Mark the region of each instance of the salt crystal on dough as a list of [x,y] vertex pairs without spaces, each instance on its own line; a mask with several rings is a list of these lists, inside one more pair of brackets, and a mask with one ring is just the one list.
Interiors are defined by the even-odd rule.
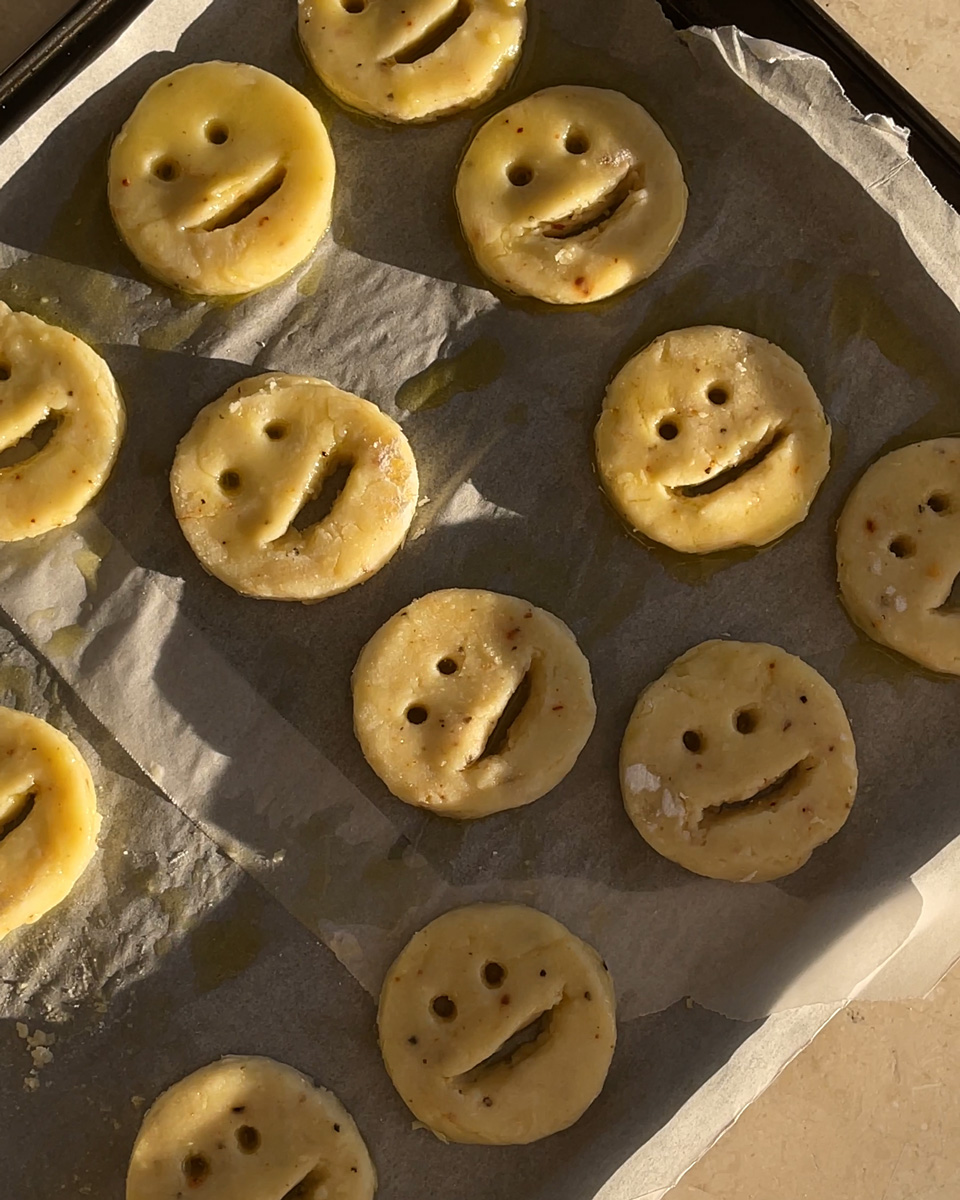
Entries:
[[654,774],[641,762],[627,767],[625,773],[625,780],[628,790],[632,792],[653,792],[659,789],[661,782],[660,777]]

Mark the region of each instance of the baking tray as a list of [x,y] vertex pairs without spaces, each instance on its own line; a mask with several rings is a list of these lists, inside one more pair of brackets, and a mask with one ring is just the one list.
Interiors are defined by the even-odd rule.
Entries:
[[[812,0],[658,0],[677,29],[696,24],[715,27],[733,24],[755,37],[773,40],[812,53],[828,62],[853,103],[862,111],[883,113],[911,131],[911,154],[944,197],[956,208],[960,208],[960,140],[947,130],[928,110]],[[106,46],[149,4],[150,0],[81,0],[41,39],[0,75],[0,141],[10,134],[24,119]]]
[[[76,1068],[79,1055],[86,1055],[92,1077],[101,1069],[126,1076],[128,1067],[137,1072],[139,1093],[151,1096],[173,1077],[169,1060],[187,1030],[192,1052],[205,1059],[221,1052],[226,1038],[236,1050],[255,1050],[300,1063],[309,1049],[311,1061],[323,1064],[323,1079],[359,1110],[358,1081],[351,1073],[347,1051],[370,1036],[358,990],[349,980],[340,986],[319,944],[273,909],[258,922],[249,916],[263,901],[249,878],[210,922],[209,936],[229,942],[230,929],[256,927],[255,936],[278,951],[289,965],[283,978],[268,975],[265,963],[239,973],[247,959],[232,961],[223,968],[227,978],[202,981],[212,989],[187,1006],[183,996],[167,992],[146,1002],[138,997],[123,997],[123,1012],[111,1016],[124,1031],[117,1059],[105,1068],[94,1040],[58,1043],[57,1062]],[[658,1045],[673,1044],[683,1022],[685,1036],[709,1049],[699,1055],[696,1077],[679,1072],[673,1060],[635,1085],[636,1106],[624,1114],[639,1142],[662,1123],[662,1113],[672,1111],[697,1083],[708,1078],[758,1026],[729,1024],[713,1013],[677,1005],[623,1031],[624,1054],[617,1069],[623,1074],[631,1060]],[[45,1075],[43,1096],[53,1126],[61,1130],[57,1143],[87,1169],[90,1158],[103,1159],[105,1145],[89,1145],[89,1124],[71,1119],[79,1100],[74,1093],[52,1087]],[[280,1028],[268,1005],[277,994],[297,995],[304,977],[310,977],[313,992],[325,998],[325,1021],[313,1020],[309,1048],[300,1044],[298,1031]],[[526,1175],[516,1172],[517,1195],[535,1194],[534,1184],[555,1153],[552,1145],[539,1147],[537,1159],[530,1158]],[[114,1133],[107,1129],[105,1137],[126,1150],[139,1114],[131,1100],[124,1112],[112,1108]],[[242,1027],[235,1014],[242,1011],[243,987],[256,992],[265,1004],[249,1027]],[[598,1108],[573,1136],[591,1141],[601,1135],[604,1112]],[[473,1161],[467,1151],[445,1150],[445,1159],[464,1168]],[[615,1147],[601,1146],[608,1159],[590,1164],[597,1172],[616,1165]],[[165,1043],[141,1050],[162,1026]],[[387,1087],[378,1075],[377,1100],[383,1099]],[[193,954],[193,939],[189,951],[173,949],[170,956]],[[410,1160],[405,1167],[413,1174],[418,1163]],[[429,1158],[433,1145],[420,1149]],[[418,1194],[411,1178],[409,1194]],[[195,371],[206,369],[198,358]]]

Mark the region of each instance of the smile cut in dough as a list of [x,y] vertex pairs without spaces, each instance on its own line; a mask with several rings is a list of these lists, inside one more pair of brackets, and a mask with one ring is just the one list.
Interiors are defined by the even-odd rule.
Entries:
[[466,151],[457,176],[455,198],[463,233],[482,272],[509,292],[532,296],[553,304],[582,304],[603,299],[647,278],[663,264],[680,235],[686,213],[687,191],[678,157],[661,129],[642,107],[618,92],[581,86],[559,86],[539,91],[491,117],[481,128]]
[[112,469],[124,431],[125,420],[123,402],[109,367],[90,347],[70,333],[23,312],[15,312],[0,301],[0,452],[0,541],[14,541],[38,535],[73,522],[81,510],[97,495]]
[[526,23],[525,0],[299,0],[299,36],[307,57],[325,86],[348,107],[395,122],[425,122],[479,104],[507,83],[518,61]]
[[520,599],[480,590],[448,589],[415,600],[385,623],[364,648],[353,671],[354,729],[368,763],[398,799],[452,818],[477,818],[532,802],[554,788],[572,768],[591,733],[596,715],[589,665],[570,630],[557,617]]
[[[281,374],[267,374],[243,380],[201,411],[177,449],[171,475],[172,504],[185,536],[205,569],[242,595],[278,600],[319,601],[361,583],[381,569],[401,546],[417,506],[418,478],[414,455],[400,426],[371,403],[321,380]],[[323,499],[340,468],[349,472],[329,510],[307,524],[310,500]]]
[[108,201],[118,232],[145,269],[161,281],[188,293],[216,296],[245,294],[277,281],[311,253],[330,225],[335,169],[332,148],[321,117],[306,98],[279,78],[250,65],[214,61],[187,66],[157,81],[147,90],[113,143],[109,163]]
[[641,694],[629,722],[621,748],[620,773],[624,807],[640,834],[656,852],[699,875],[737,882],[764,882],[788,875],[805,864],[814,849],[835,835],[846,821],[856,793],[857,775],[854,740],[846,714],[835,691],[813,668],[775,645],[716,640],[698,645],[677,660]]
[[381,995],[378,1016],[380,1046],[387,1070],[398,1092],[417,1119],[443,1140],[494,1145],[526,1144],[565,1129],[577,1121],[602,1090],[616,1044],[615,996],[611,977],[597,952],[550,916],[529,907],[505,904],[479,904],[448,911],[414,935],[387,973]]
[[934,671],[960,675],[960,606],[953,592],[960,572],[960,438],[941,438],[904,447],[881,458],[866,471],[850,495],[839,520],[837,550],[840,586],[843,602],[854,621],[873,639]]
[[772,541],[804,519],[829,468],[830,429],[818,399],[802,368],[780,348],[757,336],[724,327],[696,327],[665,334],[628,361],[609,386],[595,433],[596,458],[603,487],[614,505],[633,530],[683,553],[707,553],[739,546],[760,546]]
[[188,1196],[207,1200],[371,1200],[376,1190],[376,1175],[366,1147],[354,1121],[337,1098],[289,1066],[264,1057],[227,1056],[196,1071],[166,1090],[147,1111],[131,1155],[126,1184],[126,1200],[179,1200]]
[[95,853],[100,821],[92,776],[79,751],[67,737],[39,718],[8,708],[0,708],[0,939],[21,925],[33,923],[65,899]]

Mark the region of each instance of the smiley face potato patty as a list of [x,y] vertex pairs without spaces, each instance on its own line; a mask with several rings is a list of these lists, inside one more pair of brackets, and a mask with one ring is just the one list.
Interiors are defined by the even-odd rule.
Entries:
[[205,1200],[372,1200],[376,1187],[376,1175],[365,1145],[352,1117],[332,1093],[315,1085],[294,1068],[265,1057],[228,1056],[197,1070],[165,1091],[146,1113],[131,1155],[126,1184],[126,1200],[179,1200],[188,1196]]
[[688,651],[641,694],[629,722],[620,754],[621,790],[628,815],[643,838],[661,855],[700,875],[739,882],[766,881],[786,876],[804,865],[814,849],[835,835],[847,819],[856,793],[857,771],[853,736],[841,702],[832,687],[808,664],[773,645],[710,640]]
[[21,925],[32,923],[65,899],[94,855],[100,823],[93,780],[81,754],[68,738],[40,718],[8,708],[0,708],[0,939]]
[[589,665],[571,632],[558,618],[522,600],[486,591],[449,588],[417,599],[390,619],[363,648],[353,673],[354,728],[367,761],[398,799],[455,818],[479,817],[532,802],[557,785],[572,768],[592,730],[596,714]]
[[329,138],[320,116],[305,97],[277,77],[250,65],[214,61],[189,65],[157,81],[147,90],[113,143],[109,163],[108,197],[116,229],[143,266],[158,279],[187,293],[236,296],[274,283],[310,254],[330,225],[335,166]]
[[802,368],[780,348],[754,335],[722,327],[696,327],[665,334],[627,362],[609,386],[595,433],[596,458],[603,488],[633,530],[683,553],[707,553],[742,545],[761,546],[780,536],[804,518],[829,468],[830,432],[822,407]]
[[580,304],[600,300],[648,277],[662,265],[680,235],[686,214],[687,192],[678,156],[658,125],[641,106],[618,92],[588,87],[562,86],[539,91],[493,116],[479,130],[467,150],[457,176],[455,199],[465,238],[483,273],[509,292],[533,296],[553,304]]
[[960,612],[951,606],[951,594],[960,571],[960,438],[941,438],[901,448],[880,459],[867,470],[850,495],[838,523],[837,557],[841,597],[851,616],[872,638],[934,671],[960,675]]
[[380,1045],[387,1071],[404,1101],[420,1122],[444,1140],[483,1144],[526,1144],[571,1126],[602,1090],[616,1044],[615,998],[611,977],[596,951],[548,915],[526,906],[480,903],[448,912],[417,932],[387,972],[377,1013]]
[[526,22],[525,0],[299,0],[299,34],[303,49],[322,82],[346,104],[355,109],[396,122],[422,122],[477,105],[506,83],[518,60]]
[[[400,426],[373,404],[321,380],[273,373],[245,379],[200,412],[177,449],[170,480],[175,513],[187,540],[205,569],[241,594],[268,599],[316,602],[363,582],[384,566],[402,544],[416,508],[419,481],[413,453]],[[342,465],[350,471],[328,514],[302,529],[295,524],[299,513]]]
[[[0,449],[27,449],[27,455],[0,469],[0,541],[16,541],[73,523],[82,508],[96,496],[108,477],[118,453],[125,426],[125,413],[120,393],[107,363],[79,338],[26,313],[16,312],[0,301]],[[37,449],[33,440],[45,424],[54,426],[48,441]]]

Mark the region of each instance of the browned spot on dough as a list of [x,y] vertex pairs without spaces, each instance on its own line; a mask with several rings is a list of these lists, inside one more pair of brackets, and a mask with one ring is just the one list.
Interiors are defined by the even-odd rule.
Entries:
[[865,523],[865,527],[867,531],[871,533],[876,531],[876,525],[873,520],[868,518]]

